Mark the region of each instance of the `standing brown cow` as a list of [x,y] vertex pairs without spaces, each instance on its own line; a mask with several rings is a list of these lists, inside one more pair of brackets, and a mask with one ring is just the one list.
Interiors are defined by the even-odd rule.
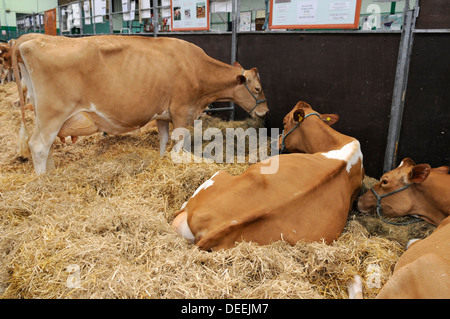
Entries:
[[[286,148],[291,151],[307,152],[307,154],[294,153],[275,156],[253,165],[237,177],[222,171],[218,172],[197,189],[187,203],[181,208],[172,224],[173,229],[183,237],[205,250],[227,249],[235,246],[235,243],[243,240],[266,244],[282,239],[293,245],[299,240],[309,241],[325,240],[328,244],[340,236],[346,223],[349,210],[362,184],[364,173],[360,144],[355,138],[341,134],[327,125],[334,122],[335,117],[324,116],[316,112],[306,102],[299,102],[284,119],[285,137]],[[262,174],[266,167],[278,161],[278,169]]]
[[[209,104],[215,101],[233,101],[253,116],[263,116],[269,112],[257,69],[244,70],[239,64],[229,65],[209,57],[202,49],[188,42],[172,38],[155,38],[132,36],[96,36],[81,38],[71,38],[29,34],[19,38],[14,46],[12,55],[14,72],[18,75],[19,66],[36,114],[36,127],[28,144],[30,148],[36,174],[43,174],[53,167],[50,148],[59,132],[72,136],[87,135],[97,132],[120,134],[138,129],[152,120],[157,120],[161,155],[165,151],[169,136],[169,122],[173,123],[174,129],[191,125]],[[26,130],[22,128],[21,145],[26,145]],[[16,82],[21,93],[20,79],[16,78]],[[22,108],[25,101],[24,96],[20,94]]]

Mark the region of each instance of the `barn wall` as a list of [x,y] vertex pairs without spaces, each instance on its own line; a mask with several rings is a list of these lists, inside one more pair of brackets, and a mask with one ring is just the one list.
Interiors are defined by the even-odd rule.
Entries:
[[416,34],[412,53],[410,71],[400,138],[399,143],[399,162],[405,157],[410,157],[418,163],[429,163],[432,167],[444,165],[450,165],[450,61],[449,57],[450,47],[450,33],[442,34]]
[[[282,129],[282,120],[298,101],[303,100],[309,103],[321,113],[336,113],[340,115],[340,121],[334,126],[338,131],[359,138],[364,156],[364,164],[367,174],[378,177],[382,170],[388,130],[390,109],[400,34],[313,33],[309,34],[287,33],[246,33],[238,35],[238,61],[247,69],[254,67],[258,68],[268,103],[270,112],[265,125],[270,128],[275,127]],[[185,35],[177,35],[177,37],[195,43],[204,49],[207,54],[226,63],[230,63],[231,36],[227,35]],[[242,119],[248,116],[241,108],[236,109],[236,119]]]
[[[171,37],[182,39],[192,43],[200,47],[204,50],[206,54],[218,60],[226,63],[230,63],[231,59],[231,35],[227,34],[197,34],[193,33],[191,34],[170,34],[170,38]],[[163,36],[169,36],[169,34],[165,35]]]
[[[257,33],[240,33],[238,37],[238,60],[245,68],[258,67],[270,110],[266,123],[268,128],[277,127],[282,129],[282,119],[299,100],[305,100],[322,113],[336,113],[340,115],[340,121],[333,127],[343,133],[355,137],[360,141],[364,157],[364,166],[368,175],[378,177],[382,174],[389,122],[391,103],[400,37],[399,33]],[[450,114],[448,110],[450,74],[450,61],[447,56],[450,51],[450,34],[416,34],[411,63],[399,149],[399,160],[408,156],[419,162],[427,162],[434,166],[449,164],[449,142]],[[175,36],[199,45],[211,56],[226,63],[230,62],[231,35],[194,35],[180,34]],[[235,119],[243,119],[248,115],[238,107]]]
[[[367,34],[343,33],[329,34],[317,33],[315,34],[244,34],[239,36],[238,60],[247,68],[257,66],[261,76],[264,90],[268,99],[270,114],[266,124],[269,127],[278,127],[282,130],[282,120],[298,101],[302,100],[307,102],[321,113],[336,113],[341,117],[334,127],[338,131],[356,138],[360,141],[364,157],[364,164],[367,174],[377,177],[382,170],[388,130],[390,109],[400,34]],[[237,110],[237,117],[244,116],[244,112]]]
[[[450,32],[436,33],[428,33],[415,33],[403,117],[401,132],[398,148],[398,162],[405,157],[410,157],[418,163],[428,163],[433,167],[444,165],[450,165],[450,63],[449,55],[450,49]],[[420,0],[420,14],[417,20],[416,28],[419,32],[425,29],[450,29],[450,0]]]
[[420,29],[450,29],[450,21],[449,17],[450,11],[450,1],[446,0],[420,0],[420,16],[417,22],[416,27]]

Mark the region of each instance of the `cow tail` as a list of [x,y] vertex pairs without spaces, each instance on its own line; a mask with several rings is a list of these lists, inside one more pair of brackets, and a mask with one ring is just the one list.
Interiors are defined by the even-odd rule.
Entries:
[[25,116],[25,98],[24,93],[22,87],[20,73],[19,74],[18,57],[20,53],[18,48],[20,44],[18,40],[13,47],[12,54],[12,64],[16,85],[17,85],[20,102],[21,116],[21,127],[19,132],[18,151],[18,157],[25,159],[31,157],[30,149],[29,148],[28,143],[30,136],[28,129],[26,125]]

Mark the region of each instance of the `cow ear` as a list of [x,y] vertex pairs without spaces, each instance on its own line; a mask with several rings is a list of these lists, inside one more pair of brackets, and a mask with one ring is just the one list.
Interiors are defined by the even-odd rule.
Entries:
[[413,183],[421,183],[425,181],[431,171],[431,169],[430,165],[426,164],[419,164],[412,167],[412,168],[408,176],[409,180]]
[[240,64],[239,62],[235,61],[233,64],[233,66],[241,68],[243,68]]
[[305,113],[303,109],[298,109],[293,112],[293,119],[292,117],[293,122],[299,122],[303,121],[304,117],[305,117]]
[[321,116],[320,116],[323,122],[331,126],[332,125],[339,121],[339,116],[336,114],[321,114]]
[[245,76],[243,75],[237,75],[236,77],[238,84],[242,84],[246,82],[247,80]]

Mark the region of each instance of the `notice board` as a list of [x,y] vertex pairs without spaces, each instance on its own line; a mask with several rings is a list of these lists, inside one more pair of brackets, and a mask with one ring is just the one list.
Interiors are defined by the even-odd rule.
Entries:
[[209,30],[209,0],[171,0],[171,29],[174,31],[205,30]]
[[359,20],[362,0],[270,0],[270,12],[269,29],[357,29],[359,26]]
[[52,35],[57,35],[56,20],[56,9],[53,9],[45,11],[44,16],[44,24],[45,34]]

